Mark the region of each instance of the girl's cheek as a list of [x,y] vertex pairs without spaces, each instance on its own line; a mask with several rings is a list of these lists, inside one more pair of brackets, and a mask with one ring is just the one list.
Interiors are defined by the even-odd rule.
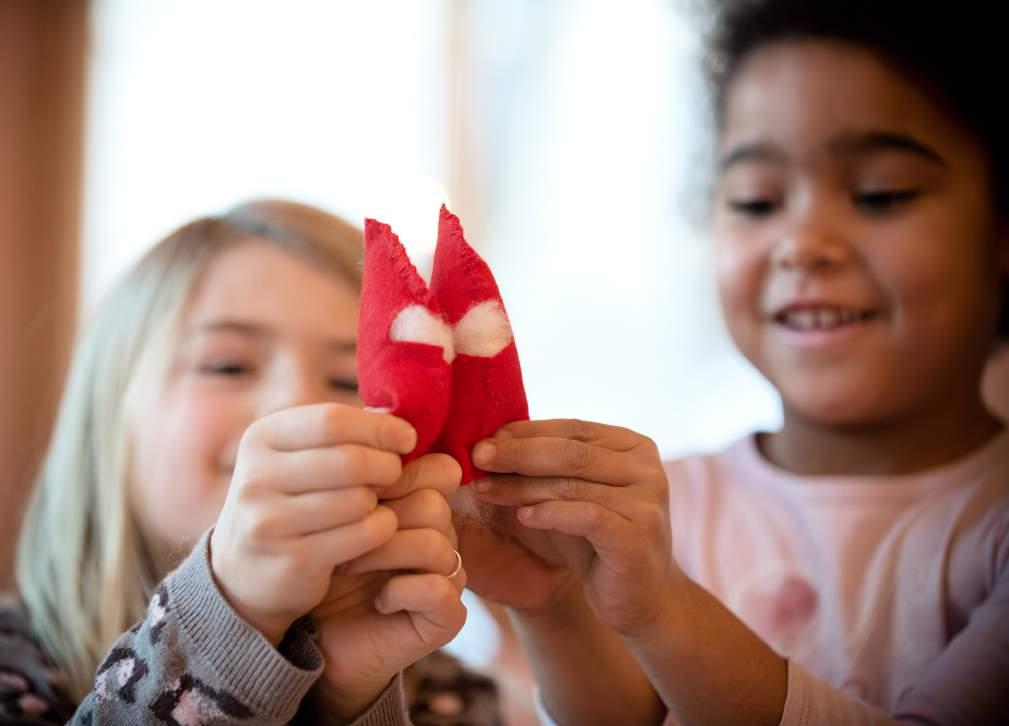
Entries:
[[140,489],[138,501],[146,528],[155,541],[167,545],[179,542],[191,543],[216,520],[227,494],[239,438],[244,430],[242,419],[226,406],[216,406],[212,397],[199,402],[183,401],[166,402],[159,414],[151,414],[139,437],[134,473],[136,484]]
[[209,430],[239,426],[246,427],[255,415],[256,403],[254,392],[250,386],[194,375],[179,382],[174,397],[178,403],[173,407],[179,411],[181,418],[191,418],[194,423]]
[[148,418],[143,427],[147,430],[146,443],[151,454],[162,461],[163,467],[175,470],[175,474],[206,486],[205,479],[219,471],[237,447],[237,442],[251,422],[250,406],[245,402],[245,397],[232,391],[217,390],[188,381],[180,381],[168,390],[156,410],[148,412]]
[[749,246],[737,240],[723,240],[715,244],[715,265],[720,298],[724,307],[733,307],[750,303],[750,299],[759,288],[760,282],[759,277],[762,266],[759,257],[759,250],[754,246]]

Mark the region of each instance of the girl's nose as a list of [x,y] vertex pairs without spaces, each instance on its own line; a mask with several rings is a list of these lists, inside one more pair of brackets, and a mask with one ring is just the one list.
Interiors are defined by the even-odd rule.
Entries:
[[276,371],[276,375],[271,378],[263,392],[260,416],[264,416],[275,411],[300,406],[324,402],[328,400],[328,392],[324,376],[317,372],[313,373],[300,366],[291,365]]
[[837,234],[825,229],[823,225],[807,224],[793,227],[790,232],[775,243],[771,257],[772,263],[777,267],[800,270],[805,272],[826,270],[843,266],[850,257],[850,248]]

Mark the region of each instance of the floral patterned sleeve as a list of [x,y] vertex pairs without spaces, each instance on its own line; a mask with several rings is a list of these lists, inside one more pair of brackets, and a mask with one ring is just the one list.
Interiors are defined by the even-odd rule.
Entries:
[[5,597],[0,600],[0,724],[64,724],[74,712],[73,704],[63,691],[61,674],[51,667],[40,648],[31,637],[26,619],[13,598]]

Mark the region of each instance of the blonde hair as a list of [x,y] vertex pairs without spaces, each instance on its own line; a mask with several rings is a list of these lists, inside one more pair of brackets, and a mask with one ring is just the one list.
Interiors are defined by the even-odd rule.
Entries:
[[146,375],[154,375],[166,364],[173,335],[192,290],[211,259],[225,249],[253,238],[302,256],[360,289],[361,231],[320,209],[284,200],[262,200],[241,205],[220,216],[199,219],[181,227],[150,250],[103,301],[75,351],[54,431],[21,529],[16,566],[17,586],[35,634],[67,679],[70,694],[79,701],[90,690],[96,668],[113,642],[145,613],[147,602],[160,577],[130,506],[129,411],[133,382]]

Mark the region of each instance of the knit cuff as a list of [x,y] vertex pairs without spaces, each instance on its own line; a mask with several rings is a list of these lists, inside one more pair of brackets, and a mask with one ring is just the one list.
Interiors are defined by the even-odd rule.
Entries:
[[276,649],[262,634],[239,616],[227,602],[214,581],[210,559],[210,530],[202,536],[190,555],[166,580],[170,603],[174,604],[183,647],[206,664],[217,677],[222,685],[264,716],[285,723],[291,720],[309,689],[322,673],[323,660],[310,628],[299,621],[286,636],[281,650]]
[[352,726],[394,726],[400,724],[406,725],[410,724],[409,714],[404,691],[402,673],[398,673],[386,688],[365,712],[352,722]]

